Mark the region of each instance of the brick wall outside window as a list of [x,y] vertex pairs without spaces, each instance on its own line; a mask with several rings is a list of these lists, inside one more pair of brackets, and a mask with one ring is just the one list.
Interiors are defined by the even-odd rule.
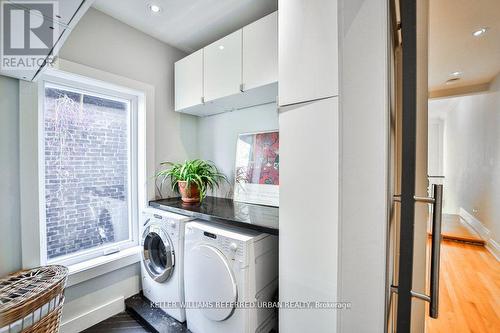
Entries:
[[129,238],[128,215],[128,163],[129,143],[128,104],[121,102],[75,93],[53,88],[46,88],[45,109],[45,187],[47,255],[49,259]]

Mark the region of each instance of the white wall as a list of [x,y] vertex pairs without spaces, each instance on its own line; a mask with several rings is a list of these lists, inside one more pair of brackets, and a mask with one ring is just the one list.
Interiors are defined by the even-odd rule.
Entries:
[[[152,85],[155,89],[155,157],[157,162],[164,160],[182,160],[195,157],[197,153],[197,119],[191,116],[174,113],[173,86],[173,78],[174,62],[184,56],[184,53],[136,30],[94,9],[90,9],[72,33],[60,53],[61,58]],[[19,212],[21,208],[19,197],[19,95],[18,80],[0,76],[0,157],[1,173],[0,198],[1,202],[0,217],[0,275],[17,270],[21,268],[21,252]],[[99,319],[99,313],[104,313],[109,304],[119,304],[111,309],[118,311],[123,308],[123,304],[115,301],[136,294],[140,289],[139,264],[135,264],[68,288],[66,292],[66,304],[63,315],[63,331],[70,332],[83,328],[82,323],[89,326]]]
[[[198,142],[199,158],[206,159],[213,161],[221,171],[229,177],[231,186],[234,182],[236,147],[237,138],[239,134],[245,133],[278,129],[278,117],[277,108],[275,103],[272,103],[221,114],[200,118],[198,122]],[[224,186],[214,195],[221,197],[232,197],[232,187]]]
[[456,102],[453,108],[446,113],[445,124],[444,161],[445,185],[444,184],[445,211],[451,213],[458,213],[461,207],[481,221],[493,234],[492,237],[495,241],[500,242],[500,74],[488,93],[454,98]]
[[[155,86],[155,106],[155,155],[156,165],[165,160],[182,160],[195,157],[197,153],[197,118],[174,112],[174,62],[183,57],[184,53],[96,10],[91,8],[81,20],[68,39],[60,52],[60,58]],[[69,288],[66,293],[67,301],[63,315],[63,323],[71,322],[71,320],[107,304],[121,297],[127,297],[140,291],[140,274],[139,264],[136,264]],[[72,327],[78,327],[78,324],[66,324],[66,331],[72,331]]]
[[21,269],[21,255],[20,236],[21,232],[20,219],[20,194],[19,171],[19,95],[18,80],[0,75],[0,276]]
[[192,116],[174,112],[174,62],[187,54],[139,31],[101,12],[91,8],[85,15],[71,34],[60,52],[61,58],[152,85],[155,87],[155,137],[156,163],[167,160],[179,161],[196,156],[197,152],[196,118]]
[[[431,118],[429,113],[428,128],[428,174],[431,176],[442,176],[444,172],[443,162],[444,163],[443,157],[444,151],[443,152],[444,144],[444,120],[440,118]],[[429,181],[433,181],[432,177]]]
[[124,299],[138,293],[141,288],[140,267],[138,264],[128,266],[70,287],[65,289],[65,302],[63,310],[61,333],[68,333],[79,332],[101,321],[106,318],[124,310]]
[[381,0],[339,0],[341,31],[340,35],[341,49],[340,117],[341,121],[340,206],[339,283],[339,300],[352,303],[352,309],[339,311],[338,332],[384,332],[384,327],[386,250],[388,185],[389,156],[388,147],[389,126],[388,81],[388,14],[387,1]]

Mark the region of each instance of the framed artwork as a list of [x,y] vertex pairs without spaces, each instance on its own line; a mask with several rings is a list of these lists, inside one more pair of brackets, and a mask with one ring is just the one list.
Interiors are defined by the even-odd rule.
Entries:
[[244,134],[240,134],[238,138],[236,152],[234,201],[273,206],[279,206],[279,132],[275,130],[271,131]]

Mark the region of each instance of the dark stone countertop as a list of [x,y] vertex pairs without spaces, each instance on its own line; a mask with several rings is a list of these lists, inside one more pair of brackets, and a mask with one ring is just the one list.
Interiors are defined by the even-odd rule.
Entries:
[[275,207],[251,204],[234,201],[231,199],[212,197],[206,197],[201,204],[191,205],[187,205],[182,202],[180,198],[172,198],[150,201],[149,204],[152,207],[175,213],[225,225],[234,226],[251,229],[275,235],[279,235],[279,209]]

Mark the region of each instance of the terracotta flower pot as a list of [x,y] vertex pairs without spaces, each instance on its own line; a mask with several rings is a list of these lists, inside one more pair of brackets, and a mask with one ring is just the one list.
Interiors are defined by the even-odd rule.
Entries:
[[200,202],[200,192],[198,187],[196,183],[191,183],[188,187],[187,185],[187,181],[178,181],[179,193],[180,191],[182,201],[185,203],[190,204],[195,204]]

